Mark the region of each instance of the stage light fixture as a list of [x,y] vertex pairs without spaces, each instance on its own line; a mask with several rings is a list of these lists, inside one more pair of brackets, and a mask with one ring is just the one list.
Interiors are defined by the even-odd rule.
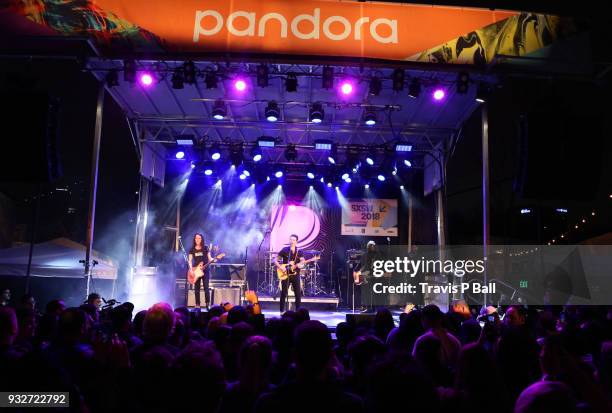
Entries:
[[344,180],[346,183],[351,183],[352,181],[350,177]]
[[224,101],[220,99],[219,99],[214,102],[212,113],[214,119],[219,120],[224,120],[227,115],[227,109],[226,105]]
[[456,84],[458,94],[465,94],[468,92],[469,88],[469,74],[466,72],[460,72],[457,77],[457,86]]
[[143,72],[139,74],[139,81],[141,85],[145,87],[149,87],[153,85],[154,81],[154,76],[152,72]]
[[275,146],[276,141],[273,137],[263,136],[259,138],[258,138],[257,142],[259,147],[270,148],[274,148]]
[[295,145],[291,144],[289,145],[288,145],[284,152],[284,155],[287,161],[292,162],[296,160],[298,155],[297,149],[296,149]]
[[192,61],[186,61],[183,65],[183,71],[184,79],[185,83],[190,84],[195,84],[197,75],[195,63]]
[[239,175],[239,179],[242,180],[244,180],[248,177],[243,173]]
[[312,104],[309,114],[309,120],[314,123],[320,123],[323,121],[324,117],[324,112],[322,104],[317,102]]
[[239,75],[235,77],[233,81],[233,85],[234,89],[238,92],[244,92],[247,88],[247,84],[246,77],[242,75]]
[[244,169],[242,173],[247,177],[250,177],[251,176],[250,172],[246,169]]
[[406,159],[405,158],[403,162],[404,164],[404,165],[408,167],[412,167],[412,164],[410,160]]
[[344,79],[340,84],[339,90],[341,94],[342,95],[346,97],[350,96],[354,91],[355,87],[353,82],[349,79]]
[[336,165],[337,161],[337,150],[335,146],[333,144],[332,147],[328,155],[328,160],[330,164],[335,165]]
[[318,150],[331,150],[333,146],[333,142],[330,140],[321,139],[317,139],[315,142],[315,149]]
[[267,65],[261,64],[262,65],[258,65],[256,69],[257,83],[258,86],[264,88],[268,86],[269,84],[269,68]]
[[392,89],[395,91],[400,91],[404,89],[405,76],[405,72],[404,69],[398,68],[393,71],[392,78]]
[[195,139],[194,135],[178,135],[175,139],[177,145],[184,146],[193,146],[195,143]]
[[367,164],[371,166],[374,165],[375,161],[375,159],[374,155],[367,155],[365,159]]
[[446,93],[445,89],[439,86],[435,86],[432,93],[432,96],[434,100],[439,102],[443,100],[445,98],[446,94]]
[[400,185],[400,189],[403,190],[404,190],[404,185]]
[[341,175],[341,179],[344,180],[348,179],[350,176],[350,174],[346,172]]
[[279,119],[280,113],[278,105],[275,101],[269,101],[265,109],[265,116],[268,122],[275,122]]
[[378,77],[372,77],[369,84],[369,94],[374,96],[378,96],[380,94],[382,87],[382,82],[380,78]]
[[412,145],[407,143],[396,143],[395,146],[395,152],[411,152],[412,150]]
[[313,179],[315,178],[315,174],[313,173],[314,172],[308,171],[306,175],[309,179]]
[[220,145],[218,144],[214,144],[211,148],[210,152],[210,156],[213,161],[220,159],[221,155]]
[[476,102],[482,103],[486,102],[487,97],[489,92],[487,87],[484,83],[479,83],[477,87],[476,94],[475,98]]
[[116,70],[112,70],[107,73],[106,78],[106,85],[110,87],[119,86],[118,75],[117,71]]
[[244,149],[242,144],[235,144],[230,147],[230,153],[229,155],[230,161],[233,166],[237,166],[241,165],[244,159]]
[[377,179],[382,182],[384,182],[386,179],[385,175],[381,172],[379,172],[377,176]]
[[296,92],[298,87],[298,81],[297,76],[295,73],[291,72],[287,74],[287,77],[285,83],[285,88],[286,92]]
[[331,188],[332,187],[332,183],[330,182],[328,182],[327,185],[327,187]]
[[369,184],[365,184],[364,187],[365,189],[369,189],[370,185],[369,187]]
[[212,175],[213,171],[214,170],[210,167],[206,167],[204,170],[204,174],[207,176],[208,176]]
[[373,126],[375,125],[377,121],[377,117],[375,112],[373,108],[372,109],[371,107],[366,109],[366,111],[364,115],[364,121],[367,126]]
[[183,89],[184,87],[184,77],[180,70],[179,71],[178,69],[173,72],[171,80],[173,90],[174,89]]
[[210,71],[206,73],[205,78],[205,84],[207,89],[216,89],[218,84],[218,81],[216,73]]
[[277,178],[281,178],[283,175],[283,171],[281,170],[277,170],[275,173],[275,177]]
[[177,151],[175,155],[176,159],[180,159],[178,160],[184,159],[185,155],[185,152],[183,151]]
[[254,146],[251,150],[251,157],[254,162],[259,162],[262,158],[262,153],[261,149],[257,146]]
[[131,83],[134,83],[136,79],[136,62],[132,59],[127,59],[123,61],[124,81]]
[[418,98],[421,92],[421,86],[420,82],[417,78],[413,78],[409,86],[409,91],[408,93],[409,97],[414,98],[414,99]]
[[331,89],[333,88],[334,78],[334,68],[329,66],[327,66],[322,69],[322,87],[325,89]]

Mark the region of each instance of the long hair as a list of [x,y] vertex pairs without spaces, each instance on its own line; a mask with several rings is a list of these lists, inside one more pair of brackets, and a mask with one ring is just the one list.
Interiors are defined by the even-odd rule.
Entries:
[[196,237],[199,235],[202,239],[201,247],[204,248],[205,244],[204,238],[203,234],[199,233],[195,233],[193,237],[192,248],[193,249],[197,248],[196,247]]

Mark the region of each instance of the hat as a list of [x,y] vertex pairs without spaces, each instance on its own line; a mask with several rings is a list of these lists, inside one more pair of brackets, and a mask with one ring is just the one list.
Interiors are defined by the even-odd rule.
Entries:
[[374,241],[373,240],[369,240],[371,241],[368,241],[367,246],[369,247],[371,245],[376,245]]

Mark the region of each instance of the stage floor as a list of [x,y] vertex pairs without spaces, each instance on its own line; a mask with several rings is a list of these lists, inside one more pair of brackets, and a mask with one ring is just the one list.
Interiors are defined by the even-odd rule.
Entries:
[[[330,329],[335,331],[336,326],[341,322],[346,321],[346,314],[375,314],[373,313],[363,313],[356,311],[354,313],[350,310],[324,311],[326,310],[310,310],[309,312],[311,320],[317,320],[322,322]],[[280,317],[281,313],[277,310],[268,310],[264,309],[263,312],[266,318],[267,319]],[[399,323],[399,316],[401,312],[392,310],[393,317],[396,327]]]

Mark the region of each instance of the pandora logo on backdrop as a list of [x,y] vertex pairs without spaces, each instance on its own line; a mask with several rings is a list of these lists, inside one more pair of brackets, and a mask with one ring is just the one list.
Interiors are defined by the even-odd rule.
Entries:
[[[358,41],[362,40],[362,36],[369,36],[378,43],[385,44],[398,44],[398,23],[395,19],[362,17],[352,21],[345,17],[337,15],[333,15],[322,20],[320,8],[315,8],[312,14],[301,14],[289,19],[281,13],[272,12],[258,16],[257,13],[240,10],[232,13],[226,18],[219,12],[215,10],[196,10],[195,15],[193,38],[194,43],[202,41],[202,37],[218,35],[224,27],[231,35],[241,37],[257,37],[272,36],[280,34],[280,38],[292,37],[303,40],[318,40],[324,37],[333,41],[341,41],[351,38]],[[310,30],[303,29],[306,24]],[[306,23],[300,27],[301,22]]]

